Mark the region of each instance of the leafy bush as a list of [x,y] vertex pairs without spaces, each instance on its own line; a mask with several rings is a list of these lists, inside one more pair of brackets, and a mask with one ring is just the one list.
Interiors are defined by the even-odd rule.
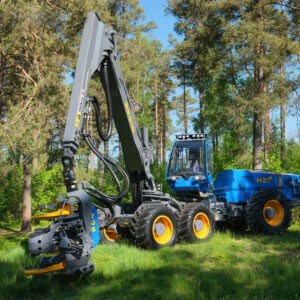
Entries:
[[56,202],[58,197],[61,193],[65,192],[63,179],[62,172],[62,164],[58,164],[48,170],[41,171],[33,177],[32,182],[32,210],[35,211],[39,205]]

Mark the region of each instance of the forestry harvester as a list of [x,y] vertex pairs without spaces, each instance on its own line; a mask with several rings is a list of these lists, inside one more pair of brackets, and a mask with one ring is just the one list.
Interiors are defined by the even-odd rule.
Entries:
[[[29,240],[29,251],[31,255],[40,257],[38,269],[24,271],[28,275],[35,275],[51,273],[70,274],[77,272],[86,275],[94,271],[94,265],[90,260],[91,253],[101,240],[113,242],[122,234],[131,236],[138,246],[150,249],[156,249],[166,245],[173,246],[179,237],[193,241],[203,241],[208,239],[213,232],[215,221],[234,220],[242,215],[249,217],[251,227],[258,230],[262,228],[272,232],[286,228],[290,221],[290,207],[299,204],[300,190],[300,180],[298,175],[288,174],[278,174],[267,172],[230,170],[219,173],[216,180],[213,195],[209,191],[212,186],[212,179],[205,135],[179,137],[173,148],[167,174],[169,184],[179,197],[179,201],[164,193],[155,184],[149,167],[153,161],[153,151],[149,145],[147,128],[139,130],[119,63],[116,47],[116,33],[102,22],[96,13],[90,13],[84,27],[63,139],[63,175],[67,194],[59,196],[58,204],[41,207],[47,209],[56,207],[56,211],[37,216],[36,219],[51,219],[51,226],[35,229]],[[119,192],[114,195],[109,195],[85,182],[78,184],[75,178],[74,161],[81,140],[85,141],[89,147],[102,162],[111,174]],[[93,143],[89,131],[89,123],[92,107],[95,112],[97,131],[102,141],[108,141],[111,135],[113,121],[118,133],[128,174],[112,160],[101,153]],[[87,95],[89,82],[93,75],[99,76],[107,100],[108,120],[105,133],[103,129],[99,103],[96,97]],[[196,158],[202,167],[197,169],[192,162],[183,169],[182,154]],[[126,194],[131,187],[132,203],[119,203]]]

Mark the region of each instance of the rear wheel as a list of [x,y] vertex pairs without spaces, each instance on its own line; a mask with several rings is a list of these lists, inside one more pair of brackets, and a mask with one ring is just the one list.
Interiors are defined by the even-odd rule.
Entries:
[[143,204],[136,212],[133,218],[131,227],[130,231],[138,245],[144,248],[152,249],[156,249],[160,248],[164,246],[173,246],[176,244],[178,235],[178,223],[175,215],[171,209],[163,205],[157,204]]
[[279,192],[274,190],[268,189],[262,189],[253,195],[249,200],[247,204],[247,221],[250,228],[252,232],[257,233],[262,232],[270,234],[281,233],[285,231],[290,225],[292,216],[291,215],[291,209],[283,195]]
[[113,244],[120,238],[121,234],[117,233],[114,229],[110,228],[103,228],[105,229],[101,229],[99,235],[100,233],[100,243],[109,244]]
[[215,223],[214,222],[214,218],[209,209],[204,205],[200,203],[190,203],[185,205],[180,209],[179,209],[177,214],[179,221],[179,233],[180,239],[187,240],[191,242],[200,242],[208,240],[213,234],[214,230]]

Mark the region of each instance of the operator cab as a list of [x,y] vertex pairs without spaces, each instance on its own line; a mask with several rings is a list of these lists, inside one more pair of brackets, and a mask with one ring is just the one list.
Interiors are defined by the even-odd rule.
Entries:
[[177,135],[176,140],[172,147],[166,174],[166,178],[169,185],[172,190],[177,193],[178,196],[185,195],[199,195],[199,192],[208,192],[212,187],[212,179],[211,156],[208,148],[207,135],[205,134],[191,134],[187,135]]

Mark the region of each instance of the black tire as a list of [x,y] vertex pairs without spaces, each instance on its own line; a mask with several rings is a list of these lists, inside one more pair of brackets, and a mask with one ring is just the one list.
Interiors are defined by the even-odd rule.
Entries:
[[[290,225],[292,217],[291,210],[284,196],[279,192],[275,190],[269,189],[262,189],[257,192],[248,200],[247,205],[247,213],[246,211],[247,222],[252,232],[255,233],[280,234],[287,230]],[[265,211],[265,206],[268,201],[273,201],[278,207],[278,213],[272,218],[267,218]],[[281,212],[281,216],[279,215]]]
[[115,232],[112,235],[112,230],[108,229],[101,229],[99,232],[100,241],[98,242],[101,244],[115,244],[118,239],[119,239],[121,235]]
[[[179,222],[179,238],[182,240],[186,240],[190,242],[202,242],[208,240],[212,236],[215,229],[215,224],[213,215],[210,211],[204,204],[200,203],[187,203],[177,211],[177,215]],[[196,218],[202,221],[201,226],[205,226],[201,230],[197,230],[196,225]]]
[[[164,205],[160,204],[142,204],[135,213],[134,218],[133,216],[130,232],[134,239],[137,245],[143,248],[150,249],[157,249],[166,246],[173,246],[176,244],[178,236],[178,222],[175,213],[170,209]],[[160,224],[164,224],[163,229],[162,235],[158,234],[155,228],[157,224],[161,226]],[[166,222],[165,224],[162,222]]]

